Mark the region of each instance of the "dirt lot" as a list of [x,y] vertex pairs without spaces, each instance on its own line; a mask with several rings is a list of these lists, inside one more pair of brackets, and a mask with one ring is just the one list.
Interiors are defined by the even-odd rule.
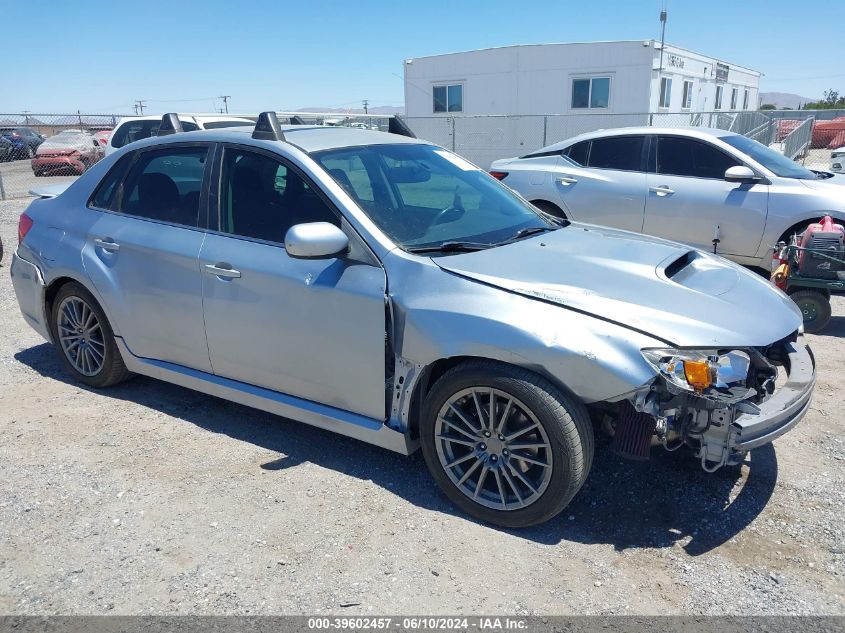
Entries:
[[[845,614],[845,423],[843,419],[845,298],[835,298],[835,320],[824,335],[810,337],[818,362],[819,382],[812,411],[795,431],[753,454],[742,470],[705,475],[690,456],[655,451],[649,464],[625,462],[613,457],[601,439],[589,482],[564,514],[542,527],[508,532],[476,523],[457,513],[436,489],[419,455],[406,458],[322,431],[143,377],[99,394],[67,381],[51,348],[23,323],[10,285],[7,252],[0,276],[0,614],[319,613],[702,614]],[[0,202],[0,235],[9,250],[14,245],[16,221],[26,202]]]

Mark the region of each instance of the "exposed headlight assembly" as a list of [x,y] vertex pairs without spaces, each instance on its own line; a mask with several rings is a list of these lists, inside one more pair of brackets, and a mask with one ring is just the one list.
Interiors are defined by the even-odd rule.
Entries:
[[702,397],[729,402],[735,402],[754,395],[755,391],[746,387],[751,361],[750,356],[745,352],[736,350],[721,354],[714,350],[683,350],[667,348],[665,349],[643,349],[642,354],[646,360],[665,380],[669,386],[681,391],[690,392]]

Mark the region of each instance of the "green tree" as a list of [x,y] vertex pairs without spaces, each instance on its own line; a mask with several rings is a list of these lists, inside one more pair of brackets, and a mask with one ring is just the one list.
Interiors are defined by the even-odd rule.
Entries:
[[840,96],[839,91],[831,89],[824,91],[824,97],[822,100],[814,102],[809,102],[804,104],[803,109],[845,109],[845,97]]
[[765,103],[760,106],[760,110],[775,110],[776,106],[773,104],[769,103]]

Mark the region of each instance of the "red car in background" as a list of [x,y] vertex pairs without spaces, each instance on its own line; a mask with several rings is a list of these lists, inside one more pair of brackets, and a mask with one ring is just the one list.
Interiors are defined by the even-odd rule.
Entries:
[[831,120],[821,121],[816,121],[813,128],[811,147],[815,149],[820,148],[824,148],[835,149],[841,146],[845,145],[845,117],[838,117]]
[[107,146],[109,138],[113,130],[102,130],[94,133],[93,134],[94,139],[98,142],[100,146],[104,148]]
[[65,130],[46,140],[39,146],[34,157],[30,163],[35,176],[66,175],[80,175],[104,156],[104,149],[95,137],[90,133],[80,130]]

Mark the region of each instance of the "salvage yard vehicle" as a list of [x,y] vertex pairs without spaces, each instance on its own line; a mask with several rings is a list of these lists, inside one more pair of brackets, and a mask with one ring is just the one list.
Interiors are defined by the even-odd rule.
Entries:
[[560,217],[649,234],[715,252],[740,264],[768,270],[772,247],[827,213],[839,221],[845,220],[845,176],[808,169],[750,138],[719,129],[634,127],[605,130],[581,135],[516,158],[493,161],[491,172],[538,207]]
[[[121,118],[107,139],[104,145],[106,155],[107,155],[132,142],[148,138],[155,135],[159,128],[161,117],[149,115]],[[255,123],[252,119],[223,115],[184,115],[179,115],[183,131],[192,131],[204,129],[215,129],[223,127],[236,127],[240,126],[252,128]]]
[[82,130],[65,130],[47,139],[40,145],[31,161],[31,167],[36,177],[55,175],[77,175],[83,173],[104,156],[104,151],[93,135]]
[[541,213],[483,171],[453,153],[413,137],[398,118],[389,120],[392,133],[328,126],[280,126],[275,113],[265,111],[253,128],[181,132],[178,116],[164,116],[159,134],[108,156],[58,195],[47,191],[20,216],[19,243],[11,265],[12,282],[25,320],[55,346],[62,363],[76,381],[104,388],[141,373],[408,454],[420,447],[431,473],[450,500],[472,516],[501,526],[520,527],[540,523],[558,514],[584,484],[594,459],[594,419],[615,428],[613,447],[623,455],[647,457],[653,437],[671,449],[688,444],[707,471],[742,462],[746,453],[792,429],[808,410],[815,379],[814,358],[804,340],[797,306],[765,280],[722,258],[675,243],[628,232],[560,220]]

